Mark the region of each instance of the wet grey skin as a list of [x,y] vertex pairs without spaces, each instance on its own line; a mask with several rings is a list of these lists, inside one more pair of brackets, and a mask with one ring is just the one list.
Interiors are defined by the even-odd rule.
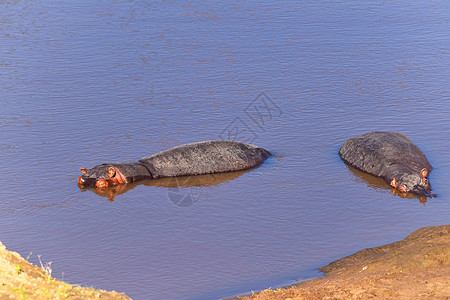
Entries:
[[253,145],[231,141],[205,141],[178,146],[141,159],[135,162],[110,163],[98,165],[91,169],[80,168],[83,175],[78,178],[78,183],[83,186],[92,186],[103,187],[125,183],[131,183],[139,180],[181,176],[207,174],[227,172],[249,169],[257,166],[263,163],[271,154],[267,150]]
[[343,145],[339,151],[339,155],[344,162],[355,168],[376,176],[384,178],[386,182],[396,189],[400,192],[409,192],[421,196],[437,196],[431,194],[431,185],[427,177],[433,169],[431,165],[424,154],[409,138],[402,134],[394,132],[371,132],[348,139]]

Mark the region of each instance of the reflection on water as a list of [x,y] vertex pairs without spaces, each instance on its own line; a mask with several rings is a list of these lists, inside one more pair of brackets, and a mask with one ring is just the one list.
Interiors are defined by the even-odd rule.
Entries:
[[396,189],[390,186],[383,178],[372,175],[354,168],[346,164],[345,164],[348,170],[355,176],[356,176],[355,180],[365,183],[368,187],[378,190],[383,191],[390,190],[393,195],[403,198],[412,199],[418,199],[420,203],[424,204],[427,202],[427,198],[433,198],[437,196],[434,194],[430,196],[420,196],[416,194],[412,193],[401,193]]
[[107,197],[110,201],[114,201],[116,196],[120,195],[129,191],[140,185],[151,187],[162,187],[167,188],[167,193],[168,197],[176,206],[183,207],[188,207],[193,205],[200,200],[202,192],[202,187],[206,187],[220,184],[237,178],[254,169],[249,169],[245,170],[213,174],[208,174],[192,176],[184,176],[163,178],[155,179],[143,180],[135,182],[102,188],[94,187],[90,187],[79,185],[78,186],[82,192],[89,190],[102,197]]

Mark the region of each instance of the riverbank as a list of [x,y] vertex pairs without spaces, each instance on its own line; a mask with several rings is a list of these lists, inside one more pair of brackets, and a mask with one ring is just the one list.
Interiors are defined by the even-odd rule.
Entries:
[[450,299],[450,224],[441,226],[425,227],[414,232],[401,241],[378,247],[365,249],[331,263],[319,270],[325,273],[323,277],[303,282],[296,285],[275,290],[266,290],[251,296],[244,297],[240,299],[256,299],[260,300],[285,299],[417,299]]
[[[371,298],[382,299],[450,299],[450,224],[441,226],[425,227],[414,232],[403,240],[383,246],[365,249],[331,263],[319,270],[325,273],[323,277],[303,282],[296,285],[275,290],[267,290],[240,299],[248,299],[269,300],[276,299],[367,299]],[[130,299],[126,295],[115,292],[110,292],[75,286],[56,280],[46,273],[44,269],[33,265],[21,257],[18,253],[10,251],[0,242],[0,298],[26,299]]]
[[33,265],[21,257],[18,253],[7,250],[5,246],[0,241],[0,298],[17,299],[113,299],[131,299],[125,295],[115,292],[110,292],[71,285],[67,283],[59,281],[50,276],[51,270],[47,265],[47,273],[44,269]]

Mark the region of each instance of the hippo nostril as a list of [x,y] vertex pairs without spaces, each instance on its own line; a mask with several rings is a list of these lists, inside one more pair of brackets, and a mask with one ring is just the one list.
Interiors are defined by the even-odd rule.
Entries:
[[105,180],[105,179],[101,179],[96,181],[95,186],[100,188],[107,187],[109,185],[108,181]]
[[405,184],[401,184],[398,188],[399,191],[403,193],[408,191],[408,189],[406,185]]

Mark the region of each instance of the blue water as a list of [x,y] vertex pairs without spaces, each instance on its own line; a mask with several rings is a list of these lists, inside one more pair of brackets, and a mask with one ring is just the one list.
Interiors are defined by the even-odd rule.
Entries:
[[[52,261],[53,275],[70,283],[122,292],[135,299],[216,299],[318,276],[317,268],[358,250],[399,240],[419,227],[449,223],[450,189],[446,184],[450,174],[449,72],[450,50],[450,3],[446,1],[292,1],[167,2],[163,1],[68,1],[22,1],[2,3],[0,13],[0,186],[0,240],[9,248],[38,264],[38,254],[44,262]],[[107,162],[134,160],[180,144],[211,139],[234,139],[255,144],[275,153],[262,167],[212,184],[189,187],[142,184],[115,196],[114,201],[90,191],[81,191],[76,183],[80,168]],[[375,130],[399,131],[408,136],[425,152],[434,169],[429,179],[438,196],[423,203],[417,199],[394,196],[386,184],[351,170],[338,158],[337,151],[348,137]]]

